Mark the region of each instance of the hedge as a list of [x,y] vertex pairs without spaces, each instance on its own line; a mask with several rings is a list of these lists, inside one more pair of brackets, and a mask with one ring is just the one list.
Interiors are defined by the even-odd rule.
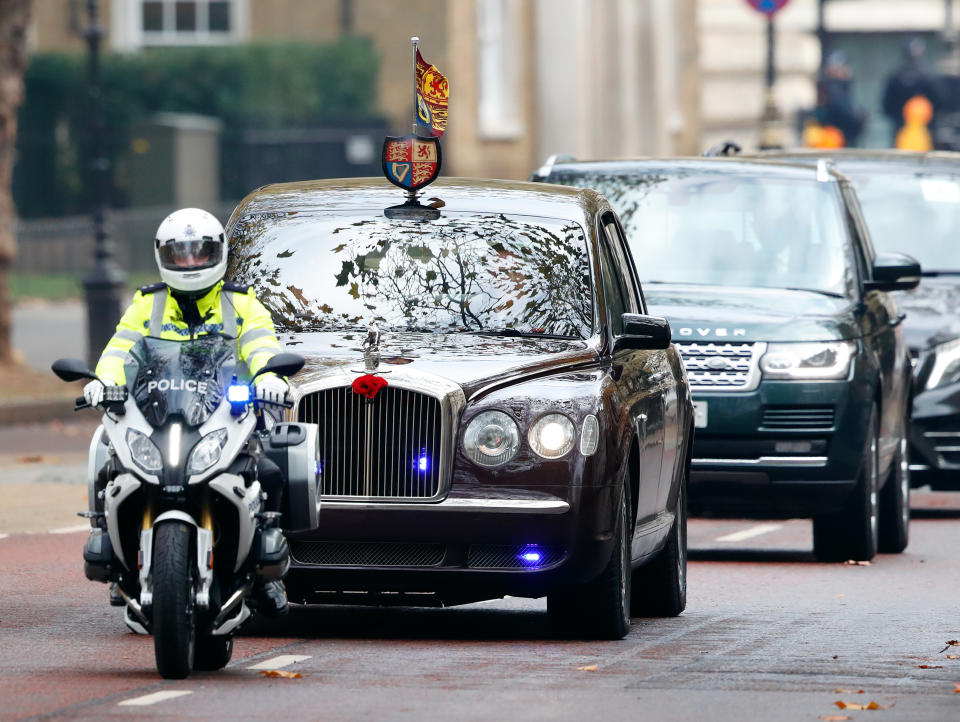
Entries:
[[[151,49],[138,54],[105,54],[102,64],[107,152],[114,162],[128,151],[133,123],[139,118],[160,111],[194,113],[220,118],[224,125],[224,139],[248,129],[339,127],[383,122],[375,106],[378,62],[372,44],[364,38],[348,38],[329,44],[281,43],[254,43],[235,46]],[[26,95],[20,111],[13,196],[21,217],[57,216],[85,212],[89,207],[85,169],[89,168],[89,135],[87,117],[86,55],[46,53],[32,55],[25,77]],[[116,208],[128,205],[123,184],[114,180],[110,201]]]

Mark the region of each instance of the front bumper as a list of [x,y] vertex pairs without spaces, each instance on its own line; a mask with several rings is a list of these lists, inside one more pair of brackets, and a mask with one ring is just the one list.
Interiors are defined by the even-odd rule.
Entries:
[[706,402],[708,427],[695,430],[689,497],[691,513],[701,515],[777,518],[808,517],[840,510],[857,481],[872,398],[865,388],[846,380],[829,382],[763,381],[753,392],[694,392],[694,402]]
[[324,502],[319,530],[289,535],[293,560],[286,579],[289,597],[296,602],[342,602],[368,604],[456,604],[505,596],[538,597],[565,586],[597,577],[612,553],[612,532],[616,487],[564,487],[541,487],[537,492],[501,489],[473,490],[468,494],[452,494],[438,503]]
[[911,478],[913,485],[918,486],[927,484],[940,489],[960,489],[960,383],[923,391],[914,396],[912,416],[909,428]]

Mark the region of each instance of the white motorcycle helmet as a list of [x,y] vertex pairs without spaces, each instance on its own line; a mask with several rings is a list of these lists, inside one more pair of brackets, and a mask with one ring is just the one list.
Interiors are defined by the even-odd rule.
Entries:
[[163,220],[158,228],[155,241],[155,256],[161,278],[172,290],[188,293],[209,289],[224,277],[227,263],[227,252],[223,227],[213,215],[201,209],[193,208],[183,208],[172,213]]

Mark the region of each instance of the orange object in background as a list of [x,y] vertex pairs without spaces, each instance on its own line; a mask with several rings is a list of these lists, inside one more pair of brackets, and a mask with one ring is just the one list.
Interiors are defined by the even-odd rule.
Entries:
[[803,142],[806,147],[822,149],[833,149],[845,147],[845,138],[843,133],[835,126],[822,126],[814,122],[806,124],[803,134]]
[[897,134],[895,140],[895,147],[902,150],[919,151],[928,151],[933,149],[932,137],[928,128],[933,116],[933,106],[927,98],[920,94],[909,99],[904,105],[903,109],[904,125]]

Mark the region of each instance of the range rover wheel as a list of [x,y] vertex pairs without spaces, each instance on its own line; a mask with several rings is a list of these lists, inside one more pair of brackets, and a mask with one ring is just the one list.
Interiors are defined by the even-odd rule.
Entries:
[[631,604],[631,613],[635,616],[658,617],[668,617],[677,616],[684,611],[686,603],[687,539],[686,478],[680,484],[676,515],[666,544],[656,558],[633,572]]
[[621,639],[629,632],[630,623],[631,575],[631,558],[630,535],[628,522],[629,488],[625,486],[618,507],[613,551],[610,560],[602,572],[594,581],[548,595],[548,614],[552,625],[559,636],[604,639]]
[[901,553],[907,547],[909,540],[910,499],[909,447],[907,439],[903,437],[894,456],[886,483],[880,493],[879,528],[878,550],[883,553]]
[[856,486],[842,510],[838,513],[816,517],[813,521],[814,553],[818,561],[871,560],[877,553],[879,527],[878,455],[879,419],[876,404],[871,410],[867,436],[861,459],[861,467]]

